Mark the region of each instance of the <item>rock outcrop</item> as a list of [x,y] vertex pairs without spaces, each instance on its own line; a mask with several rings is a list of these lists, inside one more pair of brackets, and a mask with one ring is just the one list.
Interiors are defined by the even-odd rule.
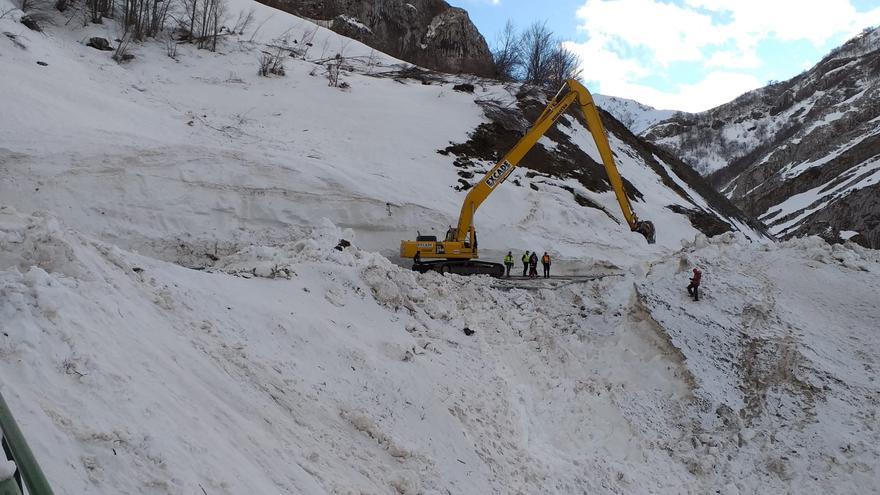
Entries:
[[259,0],[263,3],[299,16],[325,22],[333,30],[343,35],[360,41],[377,50],[401,59],[431,69],[451,73],[466,73],[484,76],[493,76],[494,69],[490,50],[485,40],[471,21],[466,11],[460,8],[452,7],[442,0]]

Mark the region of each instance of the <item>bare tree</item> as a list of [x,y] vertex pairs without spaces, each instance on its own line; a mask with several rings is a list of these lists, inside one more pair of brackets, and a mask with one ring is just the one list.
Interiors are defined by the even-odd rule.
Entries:
[[522,43],[513,23],[509,19],[497,40],[495,48],[492,53],[493,59],[496,69],[496,78],[508,81],[516,79],[517,73],[522,65],[523,57]]
[[556,49],[556,43],[553,33],[547,26],[546,21],[536,21],[522,34],[521,41],[523,57],[522,78],[525,82],[537,85],[543,85],[548,84],[551,70],[551,60]]
[[339,83],[340,67],[340,62],[337,58],[336,61],[332,62],[327,65],[327,76],[329,81],[328,85],[332,87],[337,87]]
[[272,74],[282,76],[286,75],[283,63],[285,51],[279,47],[274,52],[262,51],[262,55],[260,56],[258,74],[261,76],[268,77]]
[[211,21],[210,20],[211,27],[210,40],[211,38],[211,51],[216,51],[217,41],[219,35],[223,28],[222,24],[226,14],[226,4],[224,0],[212,0]]
[[129,43],[131,42],[131,37],[128,32],[124,32],[116,48],[112,57],[116,62],[120,64],[129,60],[133,58],[128,52]]
[[[190,33],[188,37],[199,49],[209,49],[216,52],[218,39],[225,29],[223,25],[227,11],[225,0],[182,0],[185,18],[182,28]],[[240,16],[238,23],[245,22]]]
[[247,13],[240,11],[231,31],[231,32],[236,34],[243,35],[245,31],[253,21],[255,16],[255,9],[251,8]]
[[580,67],[581,63],[580,58],[574,53],[563,46],[561,42],[557,42],[556,48],[549,57],[548,66],[548,77],[546,83],[553,88],[560,88],[568,79],[577,79],[581,71]]
[[[154,37],[164,29],[170,3],[170,0],[120,0],[123,16],[121,21],[133,39],[141,41],[148,37]],[[91,4],[94,3],[94,17],[93,22],[100,22],[100,16],[113,16],[113,0],[88,0],[91,9]]]

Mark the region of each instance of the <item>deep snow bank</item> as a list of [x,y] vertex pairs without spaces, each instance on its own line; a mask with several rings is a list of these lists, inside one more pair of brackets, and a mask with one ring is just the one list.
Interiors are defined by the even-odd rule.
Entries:
[[[699,238],[676,257],[654,264],[645,280],[637,281],[638,300],[666,332],[672,345],[680,349],[696,382],[696,394],[712,414],[702,416],[699,428],[707,432],[699,437],[706,448],[697,469],[735,487],[734,493],[776,493],[788,491],[799,493],[857,493],[877,487],[880,477],[878,467],[880,432],[876,419],[880,397],[880,384],[875,379],[880,338],[877,325],[880,284],[880,254],[853,244],[831,246],[816,237],[760,246],[749,245],[742,237],[726,234],[709,241]],[[703,297],[698,303],[690,300],[683,289],[694,265],[703,268]]]
[[[669,426],[660,417],[640,425],[632,420],[645,415],[682,414],[677,399],[689,393],[653,342],[622,331],[626,318],[624,301],[594,301],[587,293],[622,292],[617,282],[534,292],[493,289],[491,280],[419,276],[359,249],[333,250],[342,232],[328,225],[282,248],[251,248],[217,263],[218,268],[239,274],[284,275],[277,279],[249,278],[194,271],[128,253],[63,228],[50,216],[24,217],[5,207],[2,212],[0,292],[4,388],[49,476],[60,493],[181,493],[205,490],[209,493],[444,493],[574,492],[588,486],[601,493],[616,487],[677,487],[689,476],[655,445],[669,435]],[[596,333],[581,325],[588,320],[609,323]],[[461,332],[465,325],[477,331],[470,337]]]
[[[581,283],[547,282],[545,288],[523,290],[488,279],[417,275],[356,247],[335,251],[338,238],[351,235],[327,223],[283,247],[252,247],[218,261],[214,273],[194,271],[133,254],[65,229],[51,215],[25,216],[4,207],[0,217],[0,315],[4,324],[0,348],[3,389],[59,493],[190,493],[322,493],[703,493],[709,490],[847,492],[877,485],[876,427],[877,389],[871,370],[876,362],[876,307],[866,305],[878,282],[878,261],[862,250],[796,244],[754,249],[727,237],[687,251],[688,263],[677,259],[629,274]],[[678,269],[695,261],[706,268],[706,298],[696,305],[683,298]],[[793,273],[772,266],[781,257],[801,268]],[[843,298],[836,284],[852,286],[862,295]],[[832,341],[822,321],[837,322]]]

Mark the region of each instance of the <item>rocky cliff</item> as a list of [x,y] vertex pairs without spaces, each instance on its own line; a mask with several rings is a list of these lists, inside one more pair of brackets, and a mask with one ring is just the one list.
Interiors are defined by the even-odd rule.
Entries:
[[450,73],[466,73],[489,77],[494,73],[491,53],[485,40],[471,21],[466,11],[449,5],[441,0],[260,0],[265,4],[303,17],[326,22],[329,27],[340,34],[360,41],[382,52],[423,67]]
[[750,92],[729,103],[700,114],[680,114],[649,129],[644,136],[683,158],[746,212],[763,220],[774,234],[785,238],[807,234],[818,234],[830,240],[851,239],[869,247],[880,248],[880,104],[880,28],[866,31],[832,52],[811,69],[791,79]]

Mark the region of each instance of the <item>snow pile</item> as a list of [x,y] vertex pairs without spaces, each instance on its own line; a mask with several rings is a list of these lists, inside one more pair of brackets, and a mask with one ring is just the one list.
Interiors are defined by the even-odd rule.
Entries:
[[[4,391],[54,485],[74,493],[181,493],[205,490],[209,493],[518,493],[699,493],[722,486],[729,493],[761,491],[846,492],[873,486],[878,482],[875,416],[880,392],[868,370],[877,360],[876,307],[872,298],[880,284],[880,261],[872,252],[851,246],[828,247],[815,239],[755,247],[739,235],[697,240],[674,259],[626,274],[573,283],[548,282],[527,290],[487,278],[415,274],[355,245],[336,250],[339,238],[351,233],[326,223],[307,237],[276,248],[252,246],[218,260],[216,272],[196,271],[129,253],[65,229],[51,216],[25,216],[6,208],[0,215],[4,272],[0,272],[0,315],[5,323],[0,349]],[[704,268],[704,299],[697,304],[686,299],[684,272],[694,263]],[[287,270],[287,276],[265,279],[267,263]],[[251,278],[226,275],[223,271],[262,275]]]
[[[52,217],[24,217],[7,209],[2,215],[5,271],[0,272],[0,311],[5,321],[2,345],[4,388],[53,484],[72,492],[133,493],[150,489],[174,494],[204,488],[210,493],[320,493],[401,490],[405,493],[455,491],[460,493],[535,492],[554,485],[561,494],[585,486],[656,483],[675,487],[684,471],[669,463],[664,450],[641,450],[668,435],[663,421],[630,429],[626,416],[638,414],[648,398],[675,410],[674,395],[687,393],[662,364],[630,371],[640,359],[658,353],[650,344],[610,330],[591,337],[576,330],[584,317],[602,320],[602,304],[573,289],[534,294],[494,289],[491,280],[419,276],[354,247],[339,251],[319,237],[286,251],[292,279],[249,279],[189,270],[122,251],[60,228]],[[629,353],[608,364],[580,360],[620,346]],[[33,248],[68,253],[57,261],[32,256]],[[237,254],[239,265],[250,255],[258,265],[267,256],[257,248]],[[628,389],[635,374],[657,386],[651,390]],[[614,321],[626,317],[622,309],[612,308]],[[461,331],[466,326],[476,331],[470,337]]]
[[[234,253],[219,259],[210,267],[209,271],[227,273],[246,277],[283,278],[290,278],[295,275],[293,268],[295,264],[307,261],[329,261],[346,264],[346,257],[339,253],[354,240],[354,234],[351,229],[339,229],[325,218],[320,226],[310,230],[308,236],[276,247],[252,245]],[[327,248],[332,246],[333,250],[328,252]]]
[[[726,235],[687,247],[678,258],[653,265],[646,280],[638,284],[638,299],[667,334],[671,344],[680,350],[696,382],[696,394],[715,415],[704,414],[698,427],[713,439],[699,468],[736,487],[735,493],[771,492],[856,493],[877,484],[880,431],[875,422],[880,389],[872,375],[878,356],[876,293],[880,287],[880,255],[854,244],[830,246],[818,237],[793,240],[777,245],[750,246],[742,237]],[[703,269],[703,295],[699,303],[691,302],[680,286],[668,283],[675,278],[684,283],[692,266]]]

